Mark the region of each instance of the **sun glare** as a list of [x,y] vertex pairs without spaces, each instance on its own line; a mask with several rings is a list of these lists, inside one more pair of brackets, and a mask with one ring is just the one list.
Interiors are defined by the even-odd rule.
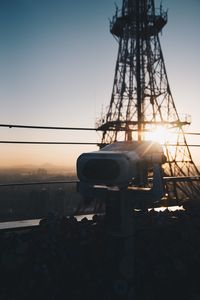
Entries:
[[144,133],[147,140],[151,140],[159,143],[162,144],[166,143],[172,140],[173,136],[173,133],[168,129],[164,127],[160,126],[151,132]]

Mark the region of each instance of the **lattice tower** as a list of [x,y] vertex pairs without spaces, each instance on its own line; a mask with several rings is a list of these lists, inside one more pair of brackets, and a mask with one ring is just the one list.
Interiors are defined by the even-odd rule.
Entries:
[[139,142],[146,139],[149,131],[153,131],[160,126],[164,127],[173,133],[169,135],[174,138],[165,142],[163,147],[167,158],[167,162],[164,166],[164,172],[166,176],[181,177],[179,180],[166,183],[166,188],[169,198],[178,201],[184,199],[192,199],[199,198],[200,192],[200,184],[187,177],[199,175],[198,170],[194,163],[184,134],[183,127],[190,124],[190,120],[186,116],[183,120],[179,116],[173,99],[168,80],[162,51],[160,43],[159,34],[167,22],[167,13],[163,11],[162,6],[158,9],[155,8],[154,0],[123,0],[122,9],[116,8],[116,13],[110,24],[110,31],[117,40],[119,45],[112,92],[110,104],[106,114],[100,121],[98,128],[103,131],[102,142],[106,144],[116,141],[123,140],[127,141],[136,140]]

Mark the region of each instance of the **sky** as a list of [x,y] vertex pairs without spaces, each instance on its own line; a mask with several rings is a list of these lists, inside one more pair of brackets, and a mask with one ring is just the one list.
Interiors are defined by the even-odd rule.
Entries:
[[[115,40],[109,32],[109,19],[115,13],[114,0],[103,0],[99,1],[91,0],[0,0],[0,124],[17,124],[55,126],[84,127],[93,127],[102,110],[109,105],[113,81],[118,46]],[[189,114],[193,117],[190,131],[200,132],[199,115],[199,106],[200,96],[199,92],[200,80],[199,72],[200,68],[200,37],[199,33],[200,23],[200,0],[162,0],[163,8],[168,10],[168,23],[165,27],[160,38],[170,84],[177,109],[180,115]],[[69,167],[74,166],[77,158],[82,152],[97,150],[97,146],[61,146],[0,144],[0,167],[33,164],[41,165],[47,163]],[[93,132],[58,131],[7,129],[0,128],[0,140],[12,140],[96,142],[100,141],[100,134]],[[199,164],[199,149],[191,150],[195,161]],[[199,137],[187,140],[192,143],[199,144]],[[120,8],[122,0],[117,0],[116,2]]]

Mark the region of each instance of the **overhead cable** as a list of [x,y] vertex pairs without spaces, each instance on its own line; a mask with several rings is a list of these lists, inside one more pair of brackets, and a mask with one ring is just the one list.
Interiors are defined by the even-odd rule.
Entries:
[[[104,131],[104,130],[100,128],[86,127],[71,127],[53,126],[48,126],[32,125],[28,125],[10,124],[0,124],[0,127],[9,128],[29,129],[52,130],[67,130],[84,131]],[[200,132],[182,132],[186,135],[200,135]],[[110,128],[109,131],[115,131],[116,129],[114,128]],[[138,131],[135,129],[128,129],[131,131]],[[149,132],[149,130],[145,130],[143,131]],[[178,134],[180,133],[176,133],[174,134]],[[125,127],[124,130],[126,130]]]
[[[56,141],[19,141],[13,140],[15,141],[9,140],[0,140],[0,144],[34,144],[59,145],[87,145],[106,146],[106,144],[105,143],[91,142],[70,142],[60,141],[62,142]],[[165,146],[182,147],[200,147],[200,144],[186,144],[188,145],[182,144],[175,144],[165,143],[160,145]]]
[[68,127],[52,126],[42,126],[26,125],[10,124],[0,124],[0,127],[14,128],[29,129],[36,129],[59,130],[68,130],[89,131],[96,131],[99,129],[87,127]]
[[10,141],[6,140],[0,140],[0,144],[39,144],[56,145],[66,145],[64,144],[69,145],[98,145],[96,144],[100,145],[98,143],[90,142],[62,142],[52,141],[54,142],[46,141],[15,141],[17,140],[13,141],[9,140]]

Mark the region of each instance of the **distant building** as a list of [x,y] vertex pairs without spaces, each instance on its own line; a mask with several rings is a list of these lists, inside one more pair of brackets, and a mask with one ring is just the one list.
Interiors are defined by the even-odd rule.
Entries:
[[39,168],[37,171],[36,175],[40,177],[44,177],[48,175],[46,174],[48,174],[46,169],[42,168]]

